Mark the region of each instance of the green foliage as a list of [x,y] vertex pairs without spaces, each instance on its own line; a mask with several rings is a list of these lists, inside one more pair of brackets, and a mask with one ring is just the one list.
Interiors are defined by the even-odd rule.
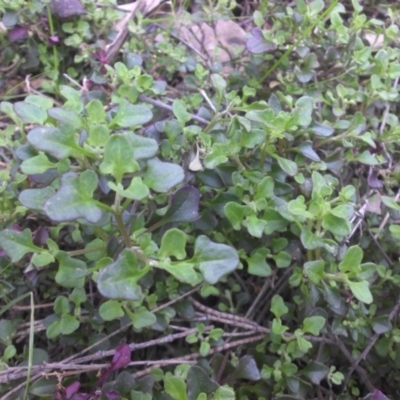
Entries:
[[[2,116],[0,191],[0,317],[0,393],[4,395],[32,375],[34,384],[25,386],[28,398],[66,398],[101,391],[105,399],[113,391],[127,399],[184,399],[193,400],[329,398],[348,399],[398,397],[399,333],[393,320],[398,311],[399,269],[398,138],[398,87],[400,52],[398,48],[399,6],[378,7],[372,16],[370,6],[355,0],[349,3],[299,0],[286,5],[262,0],[257,10],[248,5],[255,27],[246,39],[246,50],[226,65],[210,61],[190,43],[178,39],[172,26],[150,24],[150,16],[139,14],[129,23],[130,38],[115,62],[105,62],[101,40],[112,40],[113,24],[125,15],[107,2],[83,1],[86,12],[70,21],[59,21],[45,2],[0,2],[4,24],[8,29],[1,56],[7,63],[18,58],[13,75],[44,70],[46,95],[38,91],[16,100],[6,97],[0,104]],[[200,19],[213,24],[245,10],[228,1],[198,4],[199,15],[184,14],[187,23]],[[72,374],[59,375],[60,382],[38,377],[58,371],[64,363],[82,375],[83,388]],[[51,36],[62,35],[62,43],[51,49],[43,40],[45,30],[37,21],[46,15]],[[79,368],[107,356],[114,358],[101,372]],[[20,46],[11,38],[27,26],[37,26]],[[89,71],[91,84],[81,86],[61,78],[64,71],[81,83]],[[27,313],[25,300],[30,295],[38,307]],[[54,372],[39,367],[55,363]]]

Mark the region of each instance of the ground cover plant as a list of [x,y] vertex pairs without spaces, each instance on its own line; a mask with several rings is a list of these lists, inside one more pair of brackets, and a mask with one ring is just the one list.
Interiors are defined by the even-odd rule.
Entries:
[[1,23],[0,184],[0,394],[2,399],[187,399],[191,400],[254,399],[375,399],[399,399],[400,333],[397,324],[400,306],[399,225],[398,82],[400,75],[399,25],[400,9],[396,2],[353,1],[187,1],[177,2],[141,1],[125,4],[111,0],[0,1]]

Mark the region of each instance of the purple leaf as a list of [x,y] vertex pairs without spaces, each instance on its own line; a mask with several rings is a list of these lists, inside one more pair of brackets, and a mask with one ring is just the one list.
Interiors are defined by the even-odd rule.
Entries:
[[372,400],[389,400],[389,398],[385,396],[382,392],[377,389],[375,389],[372,396]]
[[49,44],[53,46],[60,44],[61,40],[59,36],[50,36],[49,39]]
[[277,49],[277,45],[276,44],[267,42],[264,37],[261,29],[257,28],[253,28],[252,33],[253,37],[247,40],[246,45],[247,50],[251,53],[256,54],[258,54],[272,52]]
[[165,215],[164,214],[163,222],[192,222],[200,218],[199,211],[200,194],[197,189],[191,186],[185,186],[176,191],[171,197],[171,204]]
[[49,229],[45,227],[42,226],[38,228],[34,234],[33,239],[33,243],[37,246],[43,246],[46,244],[47,240],[49,237]]
[[114,391],[110,391],[103,393],[103,397],[104,396],[109,400],[120,400],[121,398],[121,396],[117,391],[113,390]]
[[9,38],[11,42],[14,42],[23,40],[27,39],[28,35],[28,29],[24,27],[17,25],[11,30]]
[[111,370],[115,371],[124,367],[128,365],[131,361],[131,350],[128,344],[122,344],[116,349],[111,366]]
[[384,188],[382,187],[384,186],[381,180],[379,180],[379,171],[374,169],[370,169],[370,171],[368,175],[368,184],[371,188],[376,189]]
[[76,381],[69,386],[65,388],[65,396],[67,400],[69,400],[79,391],[80,387],[81,386],[79,382]]
[[101,377],[99,381],[99,387],[101,388],[113,372],[126,366],[131,362],[131,350],[128,344],[124,344],[119,346],[116,350],[111,364],[109,368],[105,370]]

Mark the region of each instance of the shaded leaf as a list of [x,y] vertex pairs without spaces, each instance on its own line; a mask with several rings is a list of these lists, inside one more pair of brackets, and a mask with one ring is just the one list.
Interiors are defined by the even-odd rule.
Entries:
[[320,385],[320,383],[328,374],[330,370],[328,366],[319,362],[315,361],[312,361],[300,372],[304,375],[313,383],[316,385]]
[[184,186],[175,192],[171,197],[171,203],[168,209],[163,218],[163,222],[192,222],[200,218],[200,216],[198,212],[199,208],[200,198],[200,193],[195,187],[191,186]]
[[188,393],[189,400],[197,400],[199,395],[202,393],[209,395],[216,391],[219,386],[214,380],[210,379],[207,373],[201,368],[197,366],[192,366],[189,370],[187,377],[187,381]]
[[30,209],[35,210],[39,210],[43,211],[45,203],[49,198],[55,194],[54,187],[49,186],[39,189],[29,189],[23,190],[20,194],[18,198],[22,205]]
[[247,355],[240,358],[238,363],[234,374],[237,379],[246,379],[252,381],[256,381],[261,379],[261,375],[256,363],[253,357]]

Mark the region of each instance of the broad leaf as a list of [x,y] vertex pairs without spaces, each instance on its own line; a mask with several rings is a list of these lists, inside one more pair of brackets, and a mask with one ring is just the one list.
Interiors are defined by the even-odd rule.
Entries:
[[29,131],[27,138],[29,143],[34,147],[50,154],[58,159],[63,159],[81,152],[81,149],[76,142],[75,137],[75,131],[71,129],[60,130],[59,128],[47,127],[39,127]]
[[248,355],[246,355],[240,358],[235,370],[234,374],[236,379],[246,379],[252,381],[257,381],[261,379],[261,375],[254,358]]
[[200,194],[197,189],[191,186],[185,186],[176,191],[171,197],[171,201],[170,206],[165,214],[163,218],[163,222],[192,222],[200,218],[200,216],[198,212],[200,200]]
[[319,335],[321,330],[324,326],[326,321],[324,320],[326,319],[321,316],[314,316],[310,317],[306,317],[303,322],[303,326],[302,331],[305,333],[310,333],[315,336]]
[[197,237],[195,244],[195,255],[194,259],[198,264],[198,266],[204,277],[204,278],[208,283],[213,284],[217,283],[222,277],[236,269],[239,263],[239,258],[235,249],[224,244],[214,243],[204,235]]
[[312,361],[300,372],[303,374],[314,384],[316,385],[320,385],[321,381],[327,376],[330,370],[330,368],[326,365],[316,361]]
[[153,158],[158,152],[158,144],[156,140],[138,135],[131,132],[127,132],[127,137],[131,143],[132,149],[133,149],[134,157],[136,160]]
[[371,304],[373,302],[373,298],[367,281],[363,281],[357,282],[348,281],[347,283],[350,288],[351,291],[356,298],[360,301],[367,304]]
[[127,101],[128,100],[123,99],[120,104],[117,114],[114,119],[110,122],[109,127],[114,128],[119,127],[124,128],[141,126],[145,124],[150,121],[153,117],[151,110],[147,106],[141,105],[133,105]]
[[123,174],[137,172],[140,168],[139,164],[134,160],[133,149],[131,144],[126,136],[122,134],[114,134],[107,141],[104,152],[104,159],[100,166],[100,172],[103,174],[110,174],[115,177],[118,183],[122,182]]
[[172,275],[181,282],[188,283],[193,286],[197,284],[201,283],[202,279],[201,275],[195,271],[195,265],[192,263],[183,261],[181,262],[171,262],[167,260],[165,261],[160,261],[157,267],[166,271]]
[[178,229],[174,228],[167,231],[163,236],[161,242],[161,246],[158,254],[160,259],[164,259],[172,256],[179,260],[182,260],[186,258],[186,249],[185,251],[187,237],[185,233]]
[[351,246],[346,252],[344,257],[342,261],[339,265],[339,269],[343,272],[356,272],[360,271],[360,265],[362,261],[363,257],[363,250],[358,246]]
[[117,193],[123,197],[135,200],[142,200],[149,196],[150,192],[148,188],[142,181],[141,177],[136,176],[132,180],[128,188],[124,190],[121,183],[116,184],[113,182],[108,182],[108,186]]
[[14,110],[18,117],[25,123],[32,124],[36,124],[43,125],[47,118],[47,114],[46,111],[39,107],[33,104],[26,102],[16,102],[14,105]]
[[182,168],[178,165],[172,163],[159,161],[158,157],[147,161],[147,169],[145,174],[144,183],[151,189],[157,192],[164,193],[169,191],[173,187],[180,183],[184,180],[184,172]]
[[103,296],[111,299],[140,300],[142,296],[142,292],[140,286],[138,285],[138,281],[149,272],[150,268],[146,267],[142,269],[139,269],[138,262],[135,254],[131,251],[126,249],[121,253],[116,261],[106,267],[99,273],[98,282],[97,282],[99,291]]
[[272,299],[271,306],[271,311],[278,319],[282,317],[281,316],[286,314],[289,310],[287,306],[285,304],[282,297],[279,295],[274,295]]
[[102,218],[102,210],[97,206],[97,202],[92,197],[98,182],[97,176],[92,170],[87,170],[79,176],[75,173],[69,172],[62,177],[60,190],[46,201],[44,209],[47,215],[54,221],[72,221],[79,218],[83,218],[92,223],[96,223]]
[[75,259],[70,257],[64,252],[59,252],[56,257],[59,261],[59,268],[57,273],[55,277],[56,282],[60,285],[67,288],[83,288],[85,282],[85,278],[87,274],[87,268],[86,263],[81,260]]
[[28,175],[43,174],[48,170],[57,167],[57,165],[49,161],[48,157],[42,153],[38,155],[28,159],[23,162],[20,167],[23,173]]
[[63,108],[56,108],[49,109],[47,112],[50,117],[57,121],[67,124],[71,125],[74,129],[77,129],[81,127],[82,123],[79,114],[75,112],[67,110]]
[[43,211],[45,203],[49,198],[55,194],[55,190],[52,186],[48,186],[40,189],[29,189],[23,190],[20,194],[18,198],[22,205],[30,209],[35,210],[39,210]]
[[31,231],[28,228],[21,232],[14,230],[10,229],[6,229],[0,232],[0,245],[3,250],[11,259],[12,263],[18,262],[22,257],[28,253],[39,252],[43,250],[33,244]]
[[219,385],[214,380],[210,379],[208,375],[203,368],[196,366],[192,366],[189,371],[187,375],[187,379],[188,393],[189,400],[197,400],[199,395],[204,392],[206,395],[210,395],[218,389]]

